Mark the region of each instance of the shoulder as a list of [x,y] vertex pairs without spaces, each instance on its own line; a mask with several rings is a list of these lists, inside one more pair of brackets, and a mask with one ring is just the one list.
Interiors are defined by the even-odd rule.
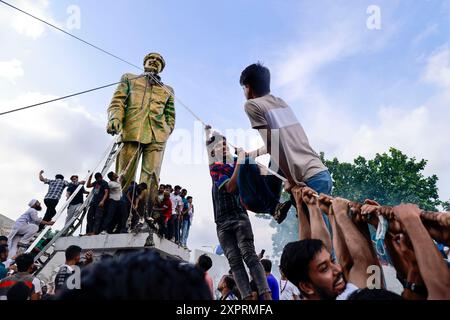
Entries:
[[174,91],[173,87],[172,87],[168,85],[164,84],[164,87],[169,90],[173,95]]
[[121,80],[122,81],[129,81],[131,79],[138,77],[137,75],[130,73],[126,73],[122,75]]

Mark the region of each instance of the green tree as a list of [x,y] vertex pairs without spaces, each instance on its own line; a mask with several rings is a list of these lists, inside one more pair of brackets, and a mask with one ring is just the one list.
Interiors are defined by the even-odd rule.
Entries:
[[[337,158],[326,160],[323,153],[321,153],[322,160],[329,169],[333,179],[333,188],[332,195],[343,197],[350,200],[362,202],[366,199],[373,199],[384,205],[395,205],[405,202],[418,204],[423,210],[436,211],[440,206],[450,210],[450,202],[439,201],[438,190],[436,184],[438,180],[436,174],[429,177],[424,176],[423,172],[428,161],[422,159],[418,161],[414,158],[410,158],[397,149],[391,148],[388,153],[376,154],[374,159],[368,160],[360,156],[351,163],[340,162]],[[290,242],[298,239],[298,223],[292,207],[287,219],[279,226],[273,219],[269,225],[277,230],[272,236],[273,250],[273,257],[279,257],[285,245]]]

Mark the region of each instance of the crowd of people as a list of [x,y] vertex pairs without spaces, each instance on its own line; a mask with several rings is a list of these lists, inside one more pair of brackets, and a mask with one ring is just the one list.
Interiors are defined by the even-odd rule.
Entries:
[[[238,148],[233,154],[225,137],[206,126],[206,142],[212,186],[212,198],[217,235],[230,267],[229,273],[222,276],[216,287],[221,300],[399,300],[450,300],[450,273],[447,248],[450,244],[450,212],[425,212],[413,204],[402,204],[395,206],[384,206],[371,199],[359,204],[346,199],[330,197],[333,185],[331,174],[311,147],[304,131],[288,104],[270,93],[270,71],[260,64],[253,64],[243,71],[240,80],[246,99],[245,110],[254,129],[259,130],[265,146],[250,153]],[[80,289],[74,290],[68,287],[66,281],[80,263],[82,249],[69,247],[66,251],[66,264],[60,268],[54,282],[58,287],[55,299],[145,299],[210,300],[215,298],[214,282],[208,272],[213,267],[211,258],[203,254],[194,265],[169,257],[163,258],[152,249],[117,257],[109,257],[92,263],[92,254],[87,251],[82,268]],[[93,188],[94,196],[88,214],[87,234],[123,232],[134,229],[142,218],[138,211],[140,197],[148,186],[134,183],[122,194],[119,176],[112,172],[108,174],[109,182],[104,181],[101,174],[95,174],[95,183],[89,178],[86,187]],[[272,262],[255,252],[255,241],[248,211],[271,215],[278,224],[283,222],[292,206],[297,210],[299,240],[288,244],[284,247],[279,266],[281,279],[276,279],[272,273]],[[180,186],[161,185],[153,205],[152,218],[158,224],[158,234],[185,247],[194,211],[192,200]],[[37,299],[41,290],[32,275],[33,269],[32,259],[27,253],[15,257],[15,261],[8,260],[8,246],[1,245],[0,256],[5,264],[2,273],[14,273],[0,282],[0,295],[14,298],[27,287],[27,298]],[[54,180],[44,179],[41,171],[40,179],[49,185],[49,192],[44,200],[48,210],[42,220],[36,216],[41,209],[39,201],[33,199],[29,204],[30,209],[16,222],[9,242],[24,245],[24,231],[35,232],[39,224],[52,224],[56,206],[65,187],[73,190],[61,175]],[[401,295],[388,291],[380,259],[388,261],[396,269],[397,278],[404,288]],[[265,175],[254,159],[262,154],[270,154],[271,168],[276,174]],[[290,196],[289,201],[281,202],[282,180],[284,180],[284,189]],[[27,224],[36,224],[31,231],[25,228]],[[80,205],[76,200],[71,206]],[[125,223],[131,218],[130,227]],[[73,177],[72,184],[79,178]]]
[[107,182],[100,173],[89,176],[88,181],[80,181],[77,175],[72,175],[69,182],[64,180],[64,176],[58,173],[53,180],[43,177],[44,170],[39,172],[39,179],[49,186],[43,202],[46,206],[46,211],[42,219],[37,214],[43,209],[40,201],[33,199],[28,204],[29,209],[16,220],[8,239],[9,256],[13,257],[27,249],[38,233],[47,225],[52,225],[56,222],[52,220],[56,214],[56,208],[66,188],[66,201],[70,200],[67,209],[66,225],[71,223],[76,213],[80,211],[85,201],[85,195],[90,193],[85,188],[92,188],[92,196],[87,214],[86,236],[134,232],[138,232],[146,222],[150,227],[156,229],[159,236],[174,242],[186,249],[188,238],[194,215],[193,197],[189,196],[187,190],[180,187],[161,184],[156,199],[150,203],[152,206],[151,210],[146,210],[144,206],[147,184],[132,182],[123,193],[121,179],[115,172],[109,172]]

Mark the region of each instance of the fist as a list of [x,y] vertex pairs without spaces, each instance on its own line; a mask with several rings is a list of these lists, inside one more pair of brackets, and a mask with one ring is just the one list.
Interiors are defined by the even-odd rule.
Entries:
[[38,173],[43,174],[44,172],[44,170],[42,170]]
[[118,119],[113,119],[108,122],[107,131],[107,133],[112,135],[119,134],[119,133],[122,129],[122,122]]

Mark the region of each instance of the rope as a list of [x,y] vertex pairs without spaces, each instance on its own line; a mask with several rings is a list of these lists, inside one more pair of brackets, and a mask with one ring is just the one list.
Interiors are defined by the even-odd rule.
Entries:
[[0,0],[0,2],[14,9],[35,19],[59,31],[63,32],[63,33],[72,37],[108,55],[129,65],[142,71],[143,69],[140,67],[130,62],[95,45],[87,41],[68,32],[52,24],[25,11],[11,4],[4,1]]
[[[80,95],[98,90],[113,86],[121,83],[125,81],[123,80],[117,82],[86,90],[61,97],[41,102],[30,105],[24,107],[12,109],[4,112],[0,112],[0,116],[27,109],[54,102]],[[144,77],[146,75],[142,75],[135,77],[128,80],[134,80],[138,78]]]

